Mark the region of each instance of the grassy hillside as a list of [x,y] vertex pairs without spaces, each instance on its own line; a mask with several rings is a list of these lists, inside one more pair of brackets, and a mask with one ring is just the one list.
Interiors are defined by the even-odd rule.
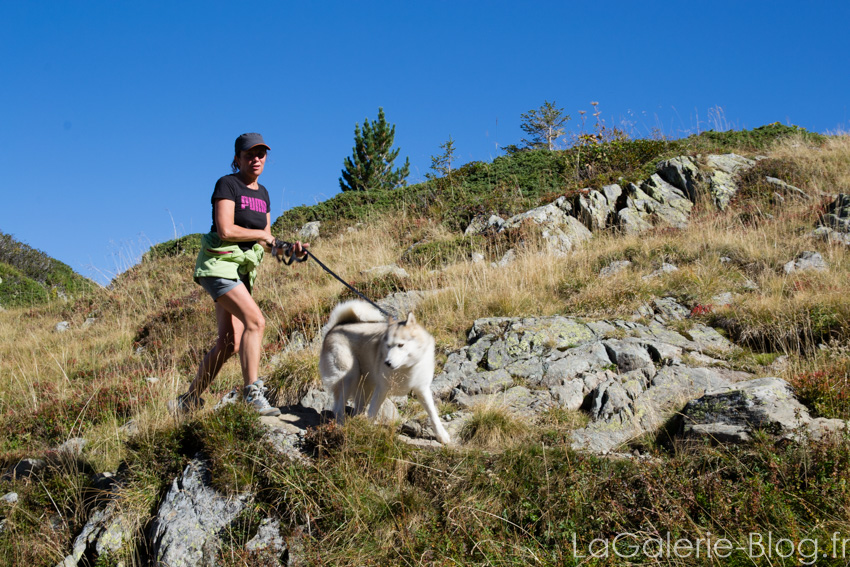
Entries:
[[[91,472],[122,471],[121,505],[136,526],[139,539],[111,564],[141,565],[145,525],[174,477],[200,448],[213,460],[213,482],[224,492],[252,487],[258,496],[220,565],[265,565],[237,551],[269,511],[281,517],[287,534],[304,533],[304,554],[321,565],[575,565],[572,535],[585,556],[591,540],[628,532],[641,537],[746,539],[753,532],[794,539],[817,538],[824,554],[834,532],[850,539],[850,441],[776,445],[766,436],[742,448],[638,441],[642,459],[614,460],[571,451],[567,434],[585,420],[580,412],[552,411],[541,422],[523,423],[508,415],[484,412],[476,419],[480,430],[494,432],[439,451],[412,448],[398,440],[391,429],[351,419],[344,427],[322,426],[309,434],[317,457],[312,465],[294,463],[264,445],[258,420],[239,406],[217,413],[206,411],[178,424],[167,415],[166,402],[185,389],[215,335],[213,304],[191,280],[193,237],[154,246],[144,261],[117,277],[110,288],[92,288],[69,302],[27,303],[0,313],[0,376],[0,464],[4,469],[25,457],[41,457],[68,438],[83,436],[89,441],[79,460],[54,462],[37,482],[3,481],[0,492],[17,491],[19,503],[1,508],[0,561],[10,565],[57,565],[93,509]],[[627,317],[652,297],[671,296],[693,310],[695,320],[715,325],[744,347],[731,364],[760,376],[777,375],[789,381],[815,416],[849,419],[850,330],[850,255],[845,247],[808,237],[831,194],[850,190],[850,137],[821,136],[773,125],[747,132],[707,133],[682,140],[613,140],[557,152],[519,151],[486,163],[465,164],[450,176],[387,193],[342,194],[315,206],[292,209],[276,220],[273,232],[286,239],[305,221],[322,220],[322,238],[312,244],[315,255],[371,298],[402,290],[433,290],[416,315],[436,337],[439,366],[448,352],[463,345],[471,322],[480,317],[565,314],[588,319]],[[763,155],[757,174],[744,176],[736,201],[723,213],[699,201],[685,230],[658,228],[634,237],[606,231],[565,258],[547,257],[533,229],[489,237],[463,238],[465,224],[479,213],[510,214],[613,181],[644,179],[660,158],[732,151],[748,156]],[[279,353],[299,335],[315,338],[332,306],[350,294],[312,262],[292,267],[263,263],[256,297],[267,319],[262,373],[279,392],[281,404],[295,400],[318,380],[316,348]],[[786,276],[781,266],[803,250],[819,250],[831,268],[824,272]],[[779,177],[805,191],[810,200],[778,202],[761,182],[765,174]],[[206,395],[208,406],[241,381],[238,363],[231,361]],[[468,260],[476,251],[495,261],[510,247],[519,248],[515,267],[500,270]],[[402,262],[410,277],[367,277],[364,269]],[[632,269],[600,283],[599,269],[622,258],[633,262]],[[728,290],[742,295],[732,306],[711,306],[712,297]],[[643,279],[663,262],[674,262],[680,269],[659,279]],[[716,564],[753,565],[741,551]],[[783,559],[772,556],[770,565],[798,565],[801,556]],[[612,554],[582,564],[620,565]],[[667,558],[660,563],[698,565],[706,561]],[[72,322],[65,334],[52,331],[59,320]],[[419,412],[413,403],[402,412]]]
[[44,253],[16,240],[10,235],[0,232],[0,305],[7,308],[38,305],[62,297],[74,296],[91,291],[96,286],[94,282],[77,274],[67,265],[50,257]]

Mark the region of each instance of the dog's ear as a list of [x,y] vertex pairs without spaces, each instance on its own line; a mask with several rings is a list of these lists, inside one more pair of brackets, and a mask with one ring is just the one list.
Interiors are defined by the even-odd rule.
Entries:
[[416,324],[416,320],[414,315],[413,312],[408,312],[407,318],[404,324],[408,324],[412,325]]

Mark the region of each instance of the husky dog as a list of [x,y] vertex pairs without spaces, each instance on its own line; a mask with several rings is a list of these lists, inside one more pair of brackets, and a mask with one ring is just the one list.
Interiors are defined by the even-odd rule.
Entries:
[[323,339],[319,364],[320,375],[326,388],[334,395],[334,415],[341,424],[345,417],[345,407],[348,400],[354,398],[354,415],[361,413],[368,403],[368,418],[374,419],[387,396],[401,396],[413,392],[426,410],[437,438],[443,444],[450,443],[450,437],[439,419],[430,388],[433,379],[435,364],[435,340],[417,321],[411,312],[404,321],[387,320],[377,309],[365,301],[351,300],[335,307],[322,331]]

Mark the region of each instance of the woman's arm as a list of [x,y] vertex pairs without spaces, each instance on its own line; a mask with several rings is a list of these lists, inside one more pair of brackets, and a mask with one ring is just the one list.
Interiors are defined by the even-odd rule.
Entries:
[[235,202],[228,199],[216,199],[214,205],[216,224],[219,236],[224,240],[232,242],[259,241],[267,250],[273,245],[275,240],[272,236],[270,230],[270,213],[267,213],[267,223],[265,229],[248,229],[234,224],[235,210]]

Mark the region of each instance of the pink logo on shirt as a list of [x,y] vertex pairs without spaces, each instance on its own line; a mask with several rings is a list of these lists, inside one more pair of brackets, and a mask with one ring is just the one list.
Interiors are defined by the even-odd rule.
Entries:
[[264,213],[268,212],[266,203],[264,200],[252,197],[244,196],[244,194],[241,198],[241,209],[248,209],[255,212]]

